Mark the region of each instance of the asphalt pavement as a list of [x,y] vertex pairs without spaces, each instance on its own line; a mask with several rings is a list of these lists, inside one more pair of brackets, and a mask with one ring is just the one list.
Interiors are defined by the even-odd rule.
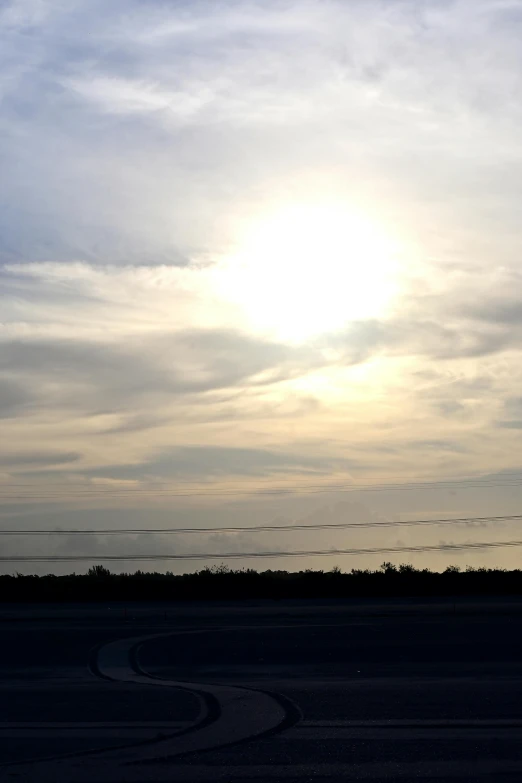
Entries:
[[0,780],[115,783],[121,781],[205,780],[252,781],[428,780],[521,781],[522,773],[522,605],[515,603],[419,604],[354,605],[282,602],[235,605],[32,607],[0,613]]

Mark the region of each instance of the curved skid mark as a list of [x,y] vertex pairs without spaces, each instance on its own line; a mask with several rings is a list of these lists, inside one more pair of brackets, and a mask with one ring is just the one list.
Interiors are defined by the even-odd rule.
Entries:
[[204,629],[121,639],[95,648],[91,652],[89,667],[94,675],[106,680],[189,690],[199,698],[201,707],[197,721],[188,727],[161,739],[121,747],[75,754],[17,765],[16,779],[21,782],[37,780],[41,783],[92,783],[92,779],[102,783],[144,780],[144,769],[140,774],[138,765],[166,761],[171,758],[231,745],[260,736],[265,736],[289,728],[301,718],[298,708],[284,697],[242,687],[161,679],[147,673],[140,666],[136,656],[140,646],[146,642],[175,635],[208,633],[208,629]]
[[145,761],[159,756],[168,757],[216,748],[245,740],[276,729],[287,721],[287,713],[281,702],[264,692],[233,686],[182,681],[154,678],[142,670],[133,651],[146,642],[156,639],[169,637],[172,633],[119,640],[98,649],[97,667],[101,674],[115,680],[151,684],[160,686],[187,689],[203,698],[210,697],[219,704],[219,714],[215,720],[202,721],[196,730],[161,741],[161,748],[140,749],[139,758],[129,758],[127,762]]

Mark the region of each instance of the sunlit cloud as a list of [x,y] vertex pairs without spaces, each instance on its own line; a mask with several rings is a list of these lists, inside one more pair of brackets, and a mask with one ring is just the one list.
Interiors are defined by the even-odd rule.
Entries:
[[[232,487],[245,482],[354,481],[364,475],[404,481],[412,477],[485,476],[520,467],[522,303],[520,296],[522,236],[519,225],[522,1],[478,0],[423,4],[378,0],[243,3],[73,2],[66,7],[51,0],[14,0],[0,9],[1,182],[0,187],[0,358],[1,482],[25,481],[39,487],[116,482],[146,490],[161,481]],[[450,507],[454,499],[416,495],[386,500],[397,515]],[[89,504],[61,495],[62,512],[89,514]],[[306,516],[296,497],[286,510],[291,518]],[[473,493],[455,503],[476,508],[484,502]],[[111,501],[111,513],[130,510],[126,499]],[[18,499],[4,506],[2,513],[23,513]],[[512,502],[498,493],[493,511]],[[240,512],[259,507],[251,497]],[[171,509],[156,497],[154,509]]]

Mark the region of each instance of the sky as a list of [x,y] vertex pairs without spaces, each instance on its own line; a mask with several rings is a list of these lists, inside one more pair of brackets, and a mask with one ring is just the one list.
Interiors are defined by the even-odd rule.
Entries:
[[[3,0],[0,17],[0,530],[89,529],[98,535],[2,536],[0,555],[201,554],[438,546],[442,551],[232,560],[231,565],[279,568],[377,567],[384,559],[440,569],[450,564],[518,566],[520,547],[447,551],[446,545],[522,539],[519,520],[376,528],[373,523],[511,515],[522,511],[522,235],[520,215],[522,200],[522,0],[264,0],[260,2],[221,0]],[[103,530],[314,524],[362,523],[359,529],[339,530],[106,536]],[[181,572],[216,562],[203,559],[155,565]],[[51,565],[0,563],[0,571],[49,571]]]

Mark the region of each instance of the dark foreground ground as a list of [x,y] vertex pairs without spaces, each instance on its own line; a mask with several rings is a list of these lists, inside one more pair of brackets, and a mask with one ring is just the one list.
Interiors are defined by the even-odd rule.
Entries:
[[0,780],[14,781],[237,781],[446,780],[522,781],[522,604],[516,602],[425,605],[403,602],[399,605],[286,604],[155,607],[91,606],[0,608]]

